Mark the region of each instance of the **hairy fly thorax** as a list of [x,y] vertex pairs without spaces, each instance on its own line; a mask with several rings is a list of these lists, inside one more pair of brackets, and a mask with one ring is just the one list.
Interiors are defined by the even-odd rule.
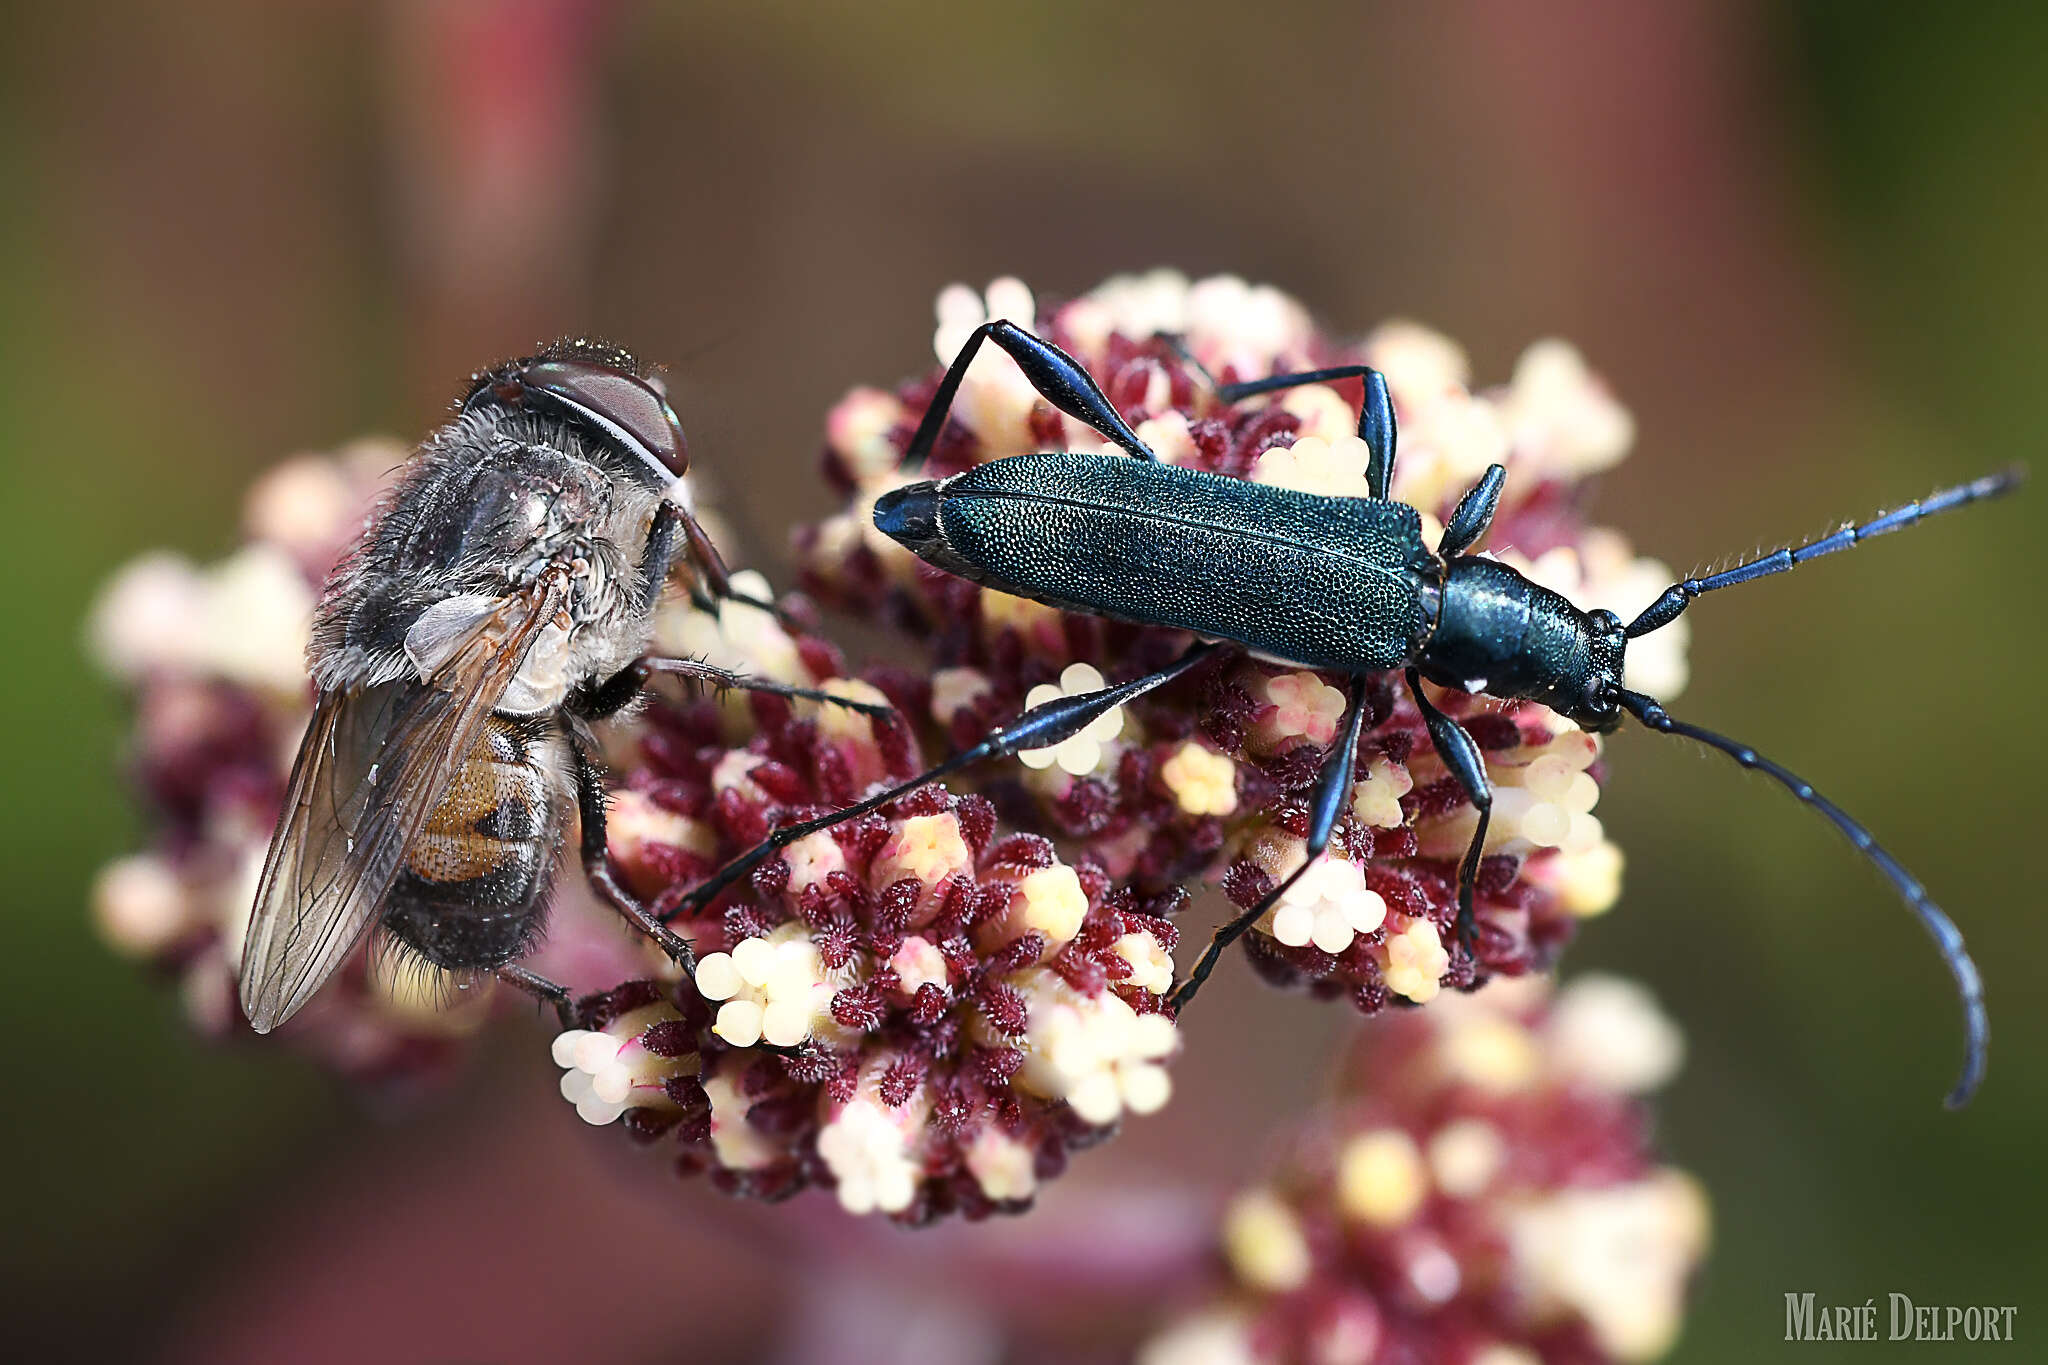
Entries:
[[553,708],[576,682],[610,675],[637,655],[651,636],[651,604],[641,601],[637,561],[662,495],[611,461],[605,449],[563,424],[521,412],[488,408],[465,413],[433,434],[374,513],[360,545],[331,580],[317,612],[308,660],[319,687],[361,687],[404,678],[423,681],[514,595],[552,595],[555,613],[528,647],[526,663],[498,709],[515,714],[537,714]]

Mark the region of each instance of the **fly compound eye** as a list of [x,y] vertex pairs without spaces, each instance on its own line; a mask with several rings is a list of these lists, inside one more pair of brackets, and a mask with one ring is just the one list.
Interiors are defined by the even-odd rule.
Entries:
[[580,360],[542,360],[527,367],[517,376],[528,397],[549,399],[620,442],[654,471],[677,479],[688,472],[689,463],[686,441],[678,418],[661,391],[650,382],[624,370]]

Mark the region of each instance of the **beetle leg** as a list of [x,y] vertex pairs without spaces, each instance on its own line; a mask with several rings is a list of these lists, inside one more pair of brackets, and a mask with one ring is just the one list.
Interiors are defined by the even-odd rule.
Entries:
[[1093,692],[1058,698],[1032,708],[979,743],[900,783],[826,815],[778,827],[752,849],[735,857],[692,890],[661,920],[692,916],[711,902],[728,886],[781,849],[805,837],[882,808],[935,781],[979,763],[1061,743],[1118,706],[1186,674],[1227,646],[1220,642],[1198,643],[1167,667],[1129,682]]
[[1220,393],[1223,387],[1194,353],[1184,334],[1177,332],[1159,332],[1155,334],[1155,341],[1162,342],[1172,350],[1183,366],[1196,374],[1210,390]]
[[1218,387],[1217,396],[1229,405],[1245,398],[1293,387],[1357,378],[1365,382],[1357,430],[1358,437],[1366,442],[1370,453],[1366,474],[1370,497],[1387,499],[1396,458],[1397,428],[1390,393],[1384,375],[1367,365],[1349,365],[1278,375]]
[[1479,481],[1461,497],[1440,539],[1438,553],[1441,558],[1447,559],[1461,554],[1481,540],[1489,529],[1507,476],[1503,465],[1495,464],[1488,468]]
[[606,719],[622,709],[657,675],[681,677],[703,682],[721,691],[740,690],[818,702],[877,717],[894,716],[896,708],[885,703],[866,702],[824,691],[738,673],[695,658],[643,655],[577,699],[574,713],[588,720]]
[[554,1008],[562,1029],[567,1030],[573,1026],[573,1016],[568,989],[548,979],[515,964],[505,964],[495,969],[494,975],[502,982]]
[[936,442],[967,369],[984,340],[991,340],[1012,357],[1035,390],[1057,409],[1080,420],[1136,458],[1156,462],[1158,458],[1126,424],[1083,366],[1055,345],[1004,319],[978,326],[948,368],[902,458],[901,469],[912,470],[921,467]]
[[1490,820],[1493,793],[1480,750],[1468,732],[1453,719],[1436,708],[1425,695],[1418,672],[1411,667],[1406,678],[1438,754],[1478,811],[1478,821],[1459,870],[1457,934],[1461,946],[1477,961],[1474,899],[1477,873]]
[[1218,929],[1186,979],[1173,990],[1169,1000],[1177,1009],[1186,1006],[1213,970],[1223,951],[1267,913],[1325,851],[1352,793],[1358,744],[1367,710],[1367,680],[1361,673],[1351,679],[1349,702],[1339,738],[1326,756],[1312,792],[1310,823],[1305,843],[1303,863],[1252,906]]
[[598,894],[632,925],[655,942],[685,973],[694,973],[696,962],[691,944],[669,928],[623,886],[610,869],[607,842],[607,796],[596,765],[586,751],[583,739],[571,728],[568,736],[574,761],[580,824],[580,855],[586,877]]

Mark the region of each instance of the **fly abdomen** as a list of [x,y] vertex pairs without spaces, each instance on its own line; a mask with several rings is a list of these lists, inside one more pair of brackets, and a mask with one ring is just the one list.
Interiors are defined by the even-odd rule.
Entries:
[[547,723],[493,714],[485,723],[482,736],[413,844],[386,904],[383,920],[389,932],[435,966],[452,970],[483,970],[508,962],[530,946],[548,899],[566,811],[561,776],[567,765],[561,735]]

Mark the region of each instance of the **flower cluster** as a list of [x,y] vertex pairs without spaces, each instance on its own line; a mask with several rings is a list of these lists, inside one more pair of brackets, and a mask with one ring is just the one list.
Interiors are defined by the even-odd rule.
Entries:
[[1665,1353],[1677,1335],[1687,1282],[1708,1237],[1705,1199],[1689,1176],[1653,1162],[1641,1094],[1669,1079],[1683,1051],[1677,1033],[1640,988],[1615,978],[1585,977],[1552,996],[1537,978],[1499,984],[1436,1008],[1366,1023],[1330,1100],[1289,1142],[1266,1180],[1231,1199],[1220,1220],[1218,1275],[1207,1296],[1161,1330],[1140,1354],[1141,1365],[1231,1365],[1235,1362],[1425,1360],[1452,1365],[1498,1365],[1645,1360]]
[[[801,536],[807,582],[821,594],[930,641],[931,666],[850,668],[794,596],[771,613],[766,579],[736,575],[740,599],[706,612],[676,593],[655,614],[655,649],[893,709],[887,717],[763,693],[692,696],[672,687],[604,735],[615,771],[608,854],[619,880],[694,942],[699,960],[687,977],[595,903],[581,877],[565,869],[532,970],[584,992],[553,1047],[564,1097],[587,1122],[616,1125],[724,1190],[768,1200],[828,1189],[843,1208],[911,1223],[1020,1210],[1083,1147],[1167,1103],[1179,1035],[1168,1003],[1184,887],[1205,880],[1245,907],[1302,864],[1308,784],[1341,726],[1343,691],[1315,672],[1228,656],[1017,762],[926,789],[787,846],[700,908],[691,892],[773,829],[847,806],[1037,703],[1158,668],[1185,646],[1177,634],[1068,615],[929,571],[871,528],[872,499],[905,480],[900,453],[936,382],[933,375],[893,392],[856,390],[830,416],[826,468],[852,505]],[[1170,460],[1230,475],[1334,493],[1364,493],[1365,449],[1352,430],[1357,388],[1316,386],[1225,408],[1210,382],[1364,358],[1389,374],[1404,433],[1395,491],[1433,523],[1488,462],[1511,468],[1496,536],[1529,574],[1576,598],[1628,610],[1667,576],[1577,515],[1579,481],[1622,456],[1630,422],[1568,347],[1533,347],[1505,388],[1473,392],[1455,346],[1415,326],[1393,325],[1351,348],[1319,337],[1297,303],[1270,289],[1162,274],[1120,281],[1046,311],[1016,282],[941,297],[941,356],[989,315],[1025,317],[1089,365],[1144,438]],[[250,493],[246,545],[214,569],[151,555],[111,583],[93,617],[97,655],[137,696],[133,769],[156,818],[150,846],[105,870],[96,897],[103,934],[179,979],[196,1026],[219,1037],[242,1028],[233,992],[241,930],[308,706],[303,654],[316,591],[403,451],[380,444],[280,465]],[[1604,912],[1619,895],[1620,858],[1598,822],[1600,743],[1545,708],[1436,691],[1484,749],[1497,800],[1481,879],[1478,961],[1454,947],[1455,865],[1475,819],[1396,677],[1372,678],[1357,778],[1332,847],[1246,939],[1264,977],[1374,1010],[1546,966],[1580,917]],[[351,1076],[405,1081],[446,1063],[511,993],[393,964],[365,950],[282,1033]],[[1020,450],[1101,448],[1101,439],[1051,410],[1000,357],[971,371],[929,474]],[[1413,1117],[1405,1147],[1385,1134],[1360,1149],[1368,1223],[1406,1230],[1437,1206],[1390,1175],[1434,1162],[1439,1142]],[[1563,1057],[1570,1010],[1531,1005],[1449,1013],[1443,1039],[1476,1018],[1547,1040],[1523,1051]],[[1578,1235],[1555,1199],[1499,1232],[1543,1265],[1545,1240]],[[1633,651],[1637,685],[1666,692],[1683,682],[1683,653]],[[1599,1327],[1601,1309],[1539,1265],[1519,1278]],[[1485,1139],[1469,1124],[1447,1148],[1476,1169]],[[1522,1139],[1499,1086],[1495,1129],[1509,1147]],[[1518,1093],[1556,1109],[1558,1085],[1530,1079]],[[1245,1216],[1274,1226],[1286,1194]]]
[[[1060,307],[1042,307],[1019,281],[998,281],[982,296],[957,285],[940,296],[935,354],[948,362],[975,326],[997,316],[1028,323],[1085,364],[1137,432],[1163,459],[1191,468],[1325,494],[1366,496],[1369,449],[1355,432],[1359,384],[1312,385],[1225,406],[1214,384],[1345,363],[1368,362],[1387,375],[1402,431],[1392,495],[1419,508],[1430,545],[1459,495],[1496,461],[1510,471],[1492,537],[1501,557],[1578,602],[1628,613],[1653,599],[1670,575],[1579,515],[1582,482],[1625,455],[1633,424],[1570,346],[1551,340],[1528,349],[1507,386],[1475,391],[1461,350],[1416,324],[1389,323],[1355,346],[1320,336],[1294,299],[1228,276],[1197,281],[1157,272],[1116,279]],[[1455,946],[1456,866],[1478,816],[1429,743],[1422,717],[1395,675],[1372,678],[1358,780],[1325,866],[1310,870],[1244,941],[1267,979],[1349,999],[1365,1012],[1549,965],[1579,918],[1608,910],[1619,894],[1620,856],[1597,820],[1600,741],[1546,708],[1431,687],[1433,702],[1462,721],[1482,748],[1498,795],[1479,880],[1477,962]],[[896,390],[854,389],[829,416],[823,470],[850,499],[844,513],[798,533],[807,585],[820,597],[926,639],[935,665],[923,712],[938,743],[964,748],[1038,700],[1140,675],[1175,657],[1185,635],[1071,615],[934,571],[872,528],[871,506],[885,490],[1021,451],[1111,449],[1103,438],[1040,400],[1014,364],[992,351],[966,373],[948,425],[923,472],[900,469],[902,453],[937,384],[937,370]],[[964,775],[1004,807],[1144,891],[1206,880],[1249,908],[1303,861],[1308,789],[1344,712],[1342,679],[1241,657],[1141,699],[1054,750],[1033,751],[1000,771]],[[1667,697],[1684,683],[1684,633],[1658,632],[1631,647],[1630,684]]]
[[[971,1217],[1023,1208],[1077,1147],[1102,1137],[1125,1113],[1148,1114],[1166,1103],[1176,1031],[1162,1004],[1172,975],[1172,899],[1142,900],[1092,862],[1064,863],[1045,837],[1000,833],[991,802],[932,786],[874,814],[798,840],[697,919],[677,922],[700,952],[693,983],[705,1018],[701,1067],[709,1121],[702,1134],[684,1133],[681,1162],[732,1191],[776,1199],[813,1184],[832,1188],[845,1209],[919,1223],[957,1210]],[[713,869],[779,824],[831,810],[917,770],[920,758],[903,725],[827,705],[756,695],[652,708],[610,822],[612,860],[627,884],[662,910],[672,907]],[[727,603],[715,617],[675,604],[658,619],[658,640],[717,661],[859,700],[921,704],[930,685],[891,669],[848,680],[834,651],[745,603]],[[758,596],[766,582],[741,574],[740,589]],[[641,1090],[656,1106],[674,1103],[658,1086]]]

